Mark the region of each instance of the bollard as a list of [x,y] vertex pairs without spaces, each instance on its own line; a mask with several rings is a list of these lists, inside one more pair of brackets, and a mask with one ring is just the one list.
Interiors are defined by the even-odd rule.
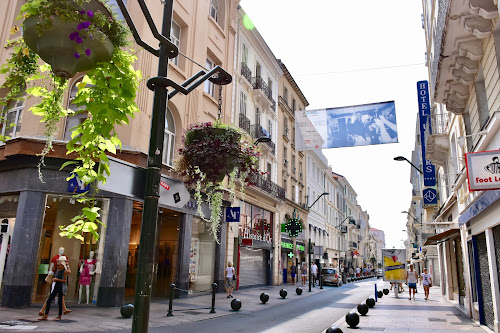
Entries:
[[210,313],[216,313],[215,308],[215,300],[217,285],[218,287],[217,283],[213,283],[212,286],[212,304]]
[[239,311],[240,307],[241,309],[241,304],[242,306],[241,300],[237,299],[233,299],[231,302],[231,308],[235,311]]
[[328,328],[325,332],[326,333],[343,333],[343,332],[339,327],[335,326],[332,326]]
[[363,316],[364,316],[368,313],[369,309],[368,305],[363,303],[362,303],[357,306],[357,311]]
[[167,316],[173,316],[172,310],[173,302],[173,298],[175,287],[175,283],[171,283],[170,286],[169,303],[169,307],[168,311]]
[[122,305],[120,309],[120,314],[125,318],[129,318],[133,315],[134,309],[134,305],[132,304],[124,304],[126,305]]
[[298,287],[296,289],[296,293],[297,295],[301,295],[303,291],[302,288]]
[[323,276],[324,275],[320,274],[320,289],[323,289]]
[[282,298],[285,299],[287,295],[287,290],[285,289],[281,289],[279,293]]
[[366,305],[367,304],[369,308],[373,308],[375,305],[375,299],[374,299],[370,297],[370,299],[369,297],[366,301]]
[[261,293],[260,298],[261,302],[264,304],[269,301],[269,295],[266,293]]
[[359,315],[355,312],[349,312],[345,317],[346,323],[351,327],[349,328],[354,328],[358,325],[360,320]]
[[377,296],[378,298],[382,298],[384,294],[383,293],[382,291],[377,291]]
[[377,284],[375,284],[375,301],[378,302],[378,299],[377,294],[378,296],[377,289]]
[[383,290],[383,294],[386,295],[390,294],[389,293],[389,289],[385,288]]

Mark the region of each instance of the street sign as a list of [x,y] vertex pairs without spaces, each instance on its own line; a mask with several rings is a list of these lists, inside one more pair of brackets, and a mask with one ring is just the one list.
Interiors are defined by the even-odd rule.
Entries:
[[68,181],[68,192],[73,193],[82,193],[86,192],[90,190],[90,184],[85,185],[79,178],[76,174],[74,177],[69,180]]
[[438,199],[437,190],[434,188],[425,188],[423,191],[424,207],[429,206],[433,206],[437,205],[437,197]]
[[240,222],[240,207],[227,207],[226,210],[226,222]]

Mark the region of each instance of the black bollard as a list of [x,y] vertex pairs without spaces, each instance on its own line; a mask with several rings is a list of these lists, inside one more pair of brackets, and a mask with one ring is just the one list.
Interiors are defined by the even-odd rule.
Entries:
[[369,297],[366,301],[366,305],[367,304],[369,308],[373,308],[375,305],[375,301],[374,299],[370,297],[370,299]]
[[388,295],[389,293],[389,289],[385,288],[383,290],[384,295]]
[[215,300],[217,285],[218,287],[217,283],[213,283],[212,286],[212,304],[210,313],[216,313],[215,308]]
[[269,297],[270,296],[266,293],[261,293],[260,298],[261,301],[264,305],[267,301],[268,303]]
[[120,314],[125,318],[129,318],[133,315],[134,309],[134,305],[132,304],[125,304],[120,307]]
[[237,299],[233,299],[231,302],[231,308],[235,311],[239,311],[240,307],[241,309],[241,304],[242,306],[241,300]]
[[340,328],[336,326],[331,326],[333,327],[329,327],[325,332],[326,333],[343,333],[343,332]]
[[364,316],[368,313],[369,309],[368,305],[363,303],[362,303],[357,306],[357,311],[363,316]]
[[378,298],[382,298],[383,296],[383,292],[381,291],[377,291],[377,296]]
[[287,290],[285,289],[281,289],[279,293],[282,298],[285,299],[287,295]]
[[298,287],[297,286],[296,291],[297,295],[301,295],[303,291],[302,288]]
[[350,312],[345,316],[346,322],[350,328],[354,328],[358,325],[360,320],[359,315],[355,312]]
[[323,289],[323,276],[324,275],[320,274],[320,289]]
[[175,283],[171,283],[170,286],[169,303],[169,307],[168,311],[167,316],[173,316],[172,309],[173,303],[173,299],[175,287]]

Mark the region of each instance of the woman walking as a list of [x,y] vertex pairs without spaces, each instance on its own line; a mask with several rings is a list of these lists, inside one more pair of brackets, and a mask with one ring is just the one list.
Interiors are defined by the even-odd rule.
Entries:
[[54,275],[53,281],[54,283],[49,297],[46,302],[46,306],[44,315],[37,320],[47,320],[50,309],[51,302],[58,296],[58,300],[59,312],[57,317],[52,320],[58,321],[62,319],[63,305],[62,297],[63,297],[65,291],[64,288],[66,285],[67,280],[66,263],[66,257],[60,257],[57,263],[57,270]]
[[427,273],[427,268],[424,268],[424,273],[421,274],[421,284],[423,284],[424,292],[425,296],[425,300],[428,300],[429,296],[429,289],[432,285],[432,279],[431,275]]
[[227,293],[227,298],[233,298],[232,294],[234,287],[234,283],[236,279],[235,271],[233,265],[231,261],[228,262],[228,266],[226,269],[226,274],[225,285]]
[[302,286],[305,286],[306,285],[307,275],[307,268],[306,263],[303,263],[301,270]]

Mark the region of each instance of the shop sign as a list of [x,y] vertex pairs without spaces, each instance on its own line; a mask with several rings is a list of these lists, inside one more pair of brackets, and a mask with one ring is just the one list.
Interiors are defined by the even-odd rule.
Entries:
[[239,222],[240,220],[240,207],[227,207],[226,210],[226,222]]
[[268,232],[264,233],[263,235],[259,234],[252,233],[252,230],[249,228],[240,228],[240,233],[242,236],[242,241],[246,240],[244,239],[249,239],[258,241],[262,241],[271,244],[272,242],[271,234]]
[[89,191],[90,189],[90,184],[85,185],[75,173],[73,177],[74,178],[69,179],[68,182],[68,192],[73,193],[84,193]]
[[406,277],[406,249],[382,249],[383,263],[383,277],[384,281],[404,282]]
[[[281,247],[286,249],[290,249],[293,250],[293,243],[283,242],[282,240],[281,245]],[[296,249],[303,252],[304,250],[305,252],[305,246],[303,245],[296,244]]]
[[500,189],[500,150],[495,150],[493,151],[488,151],[469,153],[465,153],[466,159],[467,174],[469,189],[470,191],[491,190]]

